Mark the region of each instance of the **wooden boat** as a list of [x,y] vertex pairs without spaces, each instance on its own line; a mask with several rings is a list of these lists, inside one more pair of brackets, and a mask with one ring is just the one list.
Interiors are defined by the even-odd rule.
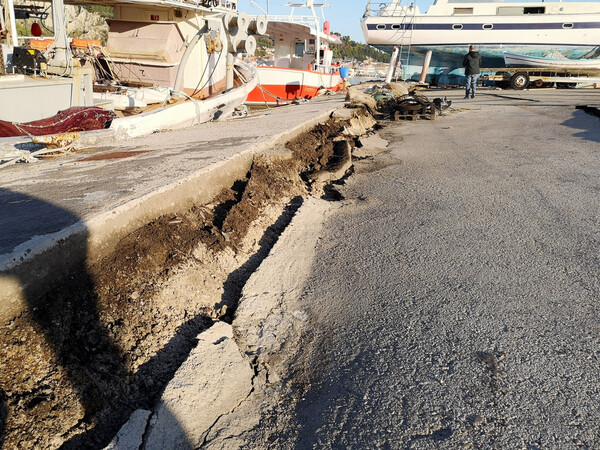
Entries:
[[517,54],[508,52],[504,52],[504,59],[506,67],[531,67],[557,69],[571,69],[584,70],[588,69],[595,70],[600,70],[600,59],[587,59],[583,58],[579,59],[557,58],[539,57]]
[[[309,0],[302,4],[294,4],[290,16],[269,16],[268,21],[267,34],[274,42],[274,65],[259,65],[257,69],[258,77],[258,85],[249,95],[245,103],[251,106],[278,106],[297,99],[312,99],[323,90],[339,91],[343,86],[339,66],[332,64],[333,54],[330,46],[342,44],[339,37],[331,33],[328,22],[321,22],[315,11],[314,0]],[[306,16],[294,15],[297,7],[310,9],[311,15]],[[319,57],[316,56],[316,49],[319,49]]]

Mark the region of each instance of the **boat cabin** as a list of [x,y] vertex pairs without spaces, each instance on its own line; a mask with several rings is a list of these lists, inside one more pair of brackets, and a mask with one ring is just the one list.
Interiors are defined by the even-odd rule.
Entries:
[[[321,33],[318,40],[315,31],[309,25],[285,22],[270,21],[267,30],[267,35],[274,40],[274,64],[276,67],[293,69],[308,70],[323,70],[330,71],[332,64],[333,52],[329,46],[341,43],[340,39],[335,35],[328,34],[327,32]],[[319,56],[316,55],[316,48],[320,44]]]

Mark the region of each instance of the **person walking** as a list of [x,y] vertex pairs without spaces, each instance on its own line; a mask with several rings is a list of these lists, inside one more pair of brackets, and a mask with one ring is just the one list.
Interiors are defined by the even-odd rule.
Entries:
[[477,81],[480,75],[480,69],[482,58],[480,54],[476,51],[474,45],[469,45],[469,52],[465,56],[463,60],[463,67],[465,67],[466,89],[465,99],[474,98],[476,89]]

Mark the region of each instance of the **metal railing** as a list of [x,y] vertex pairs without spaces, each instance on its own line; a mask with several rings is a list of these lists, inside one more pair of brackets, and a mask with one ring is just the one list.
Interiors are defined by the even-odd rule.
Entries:
[[369,0],[363,18],[372,17],[397,17],[407,15],[414,15],[415,5],[412,1],[409,5],[405,4],[403,0],[396,0],[389,2],[384,2]]
[[[164,6],[178,7],[210,13],[221,14],[228,11],[237,12],[237,0],[229,0],[231,1],[219,0],[214,1],[208,0],[163,0],[159,2]],[[127,0],[127,3],[137,3],[155,5],[159,3],[155,0]],[[118,0],[116,4],[121,3]]]
[[269,15],[268,17],[269,21],[278,22],[284,22],[308,25],[314,28],[318,23],[314,16],[300,16],[294,15],[296,16],[284,15]]

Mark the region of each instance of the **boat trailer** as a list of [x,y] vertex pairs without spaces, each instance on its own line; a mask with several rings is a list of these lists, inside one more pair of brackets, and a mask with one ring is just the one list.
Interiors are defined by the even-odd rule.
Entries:
[[558,88],[573,88],[579,85],[595,85],[600,84],[600,70],[580,69],[563,69],[524,67],[518,68],[481,68],[481,80],[486,81],[493,81],[499,87],[504,89],[513,88],[511,89],[521,90],[531,87],[539,88],[554,85]]

